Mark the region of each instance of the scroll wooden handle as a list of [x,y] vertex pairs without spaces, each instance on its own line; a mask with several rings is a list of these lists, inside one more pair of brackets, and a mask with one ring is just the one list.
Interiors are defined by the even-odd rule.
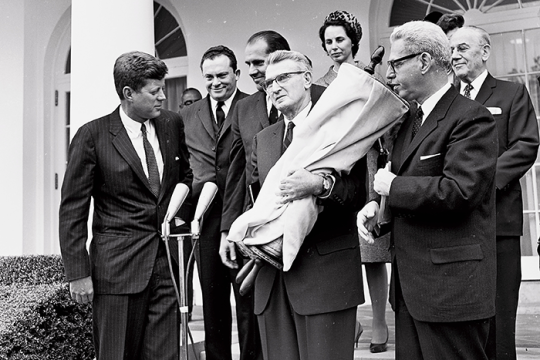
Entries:
[[380,64],[382,61],[385,51],[384,47],[380,45],[379,45],[376,50],[372,53],[371,58],[369,65],[364,68],[365,71],[372,75],[374,74],[375,69],[376,65]]
[[239,270],[235,280],[237,284],[241,284],[249,273],[253,268],[255,264],[255,259],[251,259]]
[[240,295],[244,295],[253,287],[257,274],[264,264],[262,260],[260,259],[255,259],[254,262],[253,268],[252,268],[243,281],[240,287],[239,291]]

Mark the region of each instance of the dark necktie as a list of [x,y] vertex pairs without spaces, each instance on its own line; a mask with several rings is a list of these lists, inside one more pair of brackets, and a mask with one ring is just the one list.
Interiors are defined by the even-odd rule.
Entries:
[[274,105],[272,105],[269,115],[269,124],[271,125],[277,122],[278,120],[278,111]]
[[423,110],[422,112],[421,106],[418,106],[417,110],[413,124],[412,131],[412,139],[415,137],[420,128],[422,124],[423,114]]
[[293,138],[293,129],[295,126],[295,124],[291,121],[290,121],[287,126],[286,133],[283,143],[283,150],[285,151],[291,143]]
[[148,171],[148,178],[151,189],[154,195],[158,196],[160,187],[160,179],[158,167],[156,157],[153,149],[150,143],[147,138],[147,133],[146,126],[142,123],[141,129],[143,140],[143,144],[146,156],[146,160]]
[[467,84],[464,89],[463,97],[464,95],[467,98],[471,99],[471,91],[473,88],[473,86],[471,84]]
[[217,105],[216,114],[216,119],[218,127],[220,129],[225,119],[225,114],[222,108],[224,104],[224,102],[222,101],[218,101]]

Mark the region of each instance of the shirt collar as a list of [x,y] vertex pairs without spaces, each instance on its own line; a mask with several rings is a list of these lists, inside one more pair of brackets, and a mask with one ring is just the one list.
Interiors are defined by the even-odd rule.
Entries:
[[296,117],[292,119],[287,119],[284,115],[285,127],[289,126],[288,125],[288,123],[292,121],[295,125],[296,126],[306,118],[310,111],[312,106],[312,102],[310,101],[305,108],[298,113]]
[[422,123],[424,122],[442,97],[446,92],[450,89],[451,85],[450,83],[447,83],[436,92],[426,99],[423,104],[420,104],[423,112],[423,118]]
[[[233,93],[228,99],[224,101],[224,106],[222,106],[222,108],[226,117],[228,114],[228,112],[231,107],[232,102],[238,90],[237,88]],[[218,101],[217,101],[210,96],[209,95],[212,112],[215,114],[217,107],[217,105]]]
[[[141,127],[142,123],[139,122],[134,120],[127,115],[123,109],[121,105],[120,107],[119,113],[122,122],[127,131],[131,138],[132,137],[136,137],[140,135],[141,133]],[[152,122],[151,124],[150,120],[146,120],[144,123],[147,129],[147,131],[149,131],[154,128],[153,127]]]
[[[476,79],[475,79],[470,83],[473,88],[472,89],[470,93],[471,97],[471,99],[475,99],[480,89],[488,75],[488,72],[486,68]],[[460,93],[463,95],[465,87],[467,86],[467,83],[460,81],[461,84],[460,89]]]

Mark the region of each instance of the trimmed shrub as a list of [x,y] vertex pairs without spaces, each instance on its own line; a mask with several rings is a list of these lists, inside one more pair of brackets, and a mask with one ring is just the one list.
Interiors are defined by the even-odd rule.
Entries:
[[70,299],[68,286],[64,280],[61,256],[45,256],[0,257],[0,359],[16,360],[21,359],[32,360],[43,359],[58,360],[73,359],[90,360],[95,358],[92,337],[91,307],[87,305],[80,305]]

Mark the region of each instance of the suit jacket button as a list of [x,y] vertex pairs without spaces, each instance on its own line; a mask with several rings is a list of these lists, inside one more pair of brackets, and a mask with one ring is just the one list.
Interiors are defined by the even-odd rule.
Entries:
[[220,165],[219,167],[218,165],[216,168],[217,171],[220,171],[221,169]]
[[217,151],[216,150],[215,146],[212,146],[211,150],[213,151]]

